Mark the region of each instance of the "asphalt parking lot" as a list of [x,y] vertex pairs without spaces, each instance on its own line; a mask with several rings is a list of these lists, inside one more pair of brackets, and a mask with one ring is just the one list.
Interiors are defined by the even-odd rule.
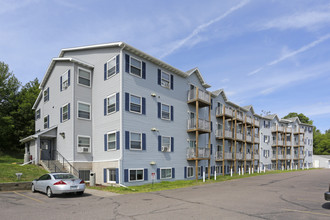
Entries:
[[267,175],[211,184],[189,188],[139,194],[121,195],[91,190],[87,190],[83,196],[63,195],[49,199],[46,195],[39,193],[33,193],[29,191],[0,192],[0,219],[110,219],[227,219],[330,219],[330,202],[325,201],[323,195],[328,189],[330,181],[330,170],[322,169],[280,174]]

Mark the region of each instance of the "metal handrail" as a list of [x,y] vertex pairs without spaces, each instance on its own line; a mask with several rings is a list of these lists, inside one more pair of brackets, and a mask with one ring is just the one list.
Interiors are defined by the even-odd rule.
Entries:
[[56,150],[55,151],[56,157],[58,161],[62,164],[62,165],[65,170],[65,162],[69,167],[69,173],[70,173],[78,177],[79,177],[79,171],[75,168],[74,167],[67,159]]

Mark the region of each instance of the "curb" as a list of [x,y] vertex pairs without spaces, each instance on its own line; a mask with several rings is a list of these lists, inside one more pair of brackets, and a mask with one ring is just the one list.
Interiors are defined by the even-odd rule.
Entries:
[[16,182],[12,183],[0,183],[0,191],[8,191],[25,190],[30,190],[31,188],[31,182]]

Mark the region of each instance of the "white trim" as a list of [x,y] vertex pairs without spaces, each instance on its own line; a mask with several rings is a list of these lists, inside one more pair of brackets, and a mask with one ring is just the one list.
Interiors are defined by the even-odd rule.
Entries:
[[[77,119],[88,120],[88,121],[91,120],[92,113],[91,104],[89,103],[84,102],[80,101],[77,101]],[[89,105],[90,109],[90,113],[89,111],[90,115],[90,118],[88,119],[79,117],[79,104],[84,104]]]
[[[62,85],[60,85],[62,89],[61,92],[68,89],[70,85],[69,84],[69,78],[68,74],[69,70],[72,70],[70,69],[67,70],[61,75],[62,79]],[[67,80],[68,84],[67,82],[68,86],[64,89],[63,84],[64,80],[63,82],[63,77],[66,73],[67,75],[68,80],[67,78]]]
[[[110,169],[115,170],[116,173],[116,169],[119,169],[117,168],[106,168],[107,170],[107,183],[116,183],[116,180],[112,181],[110,181]],[[116,174],[116,177],[117,178],[120,178],[118,177],[117,176]]]
[[[111,131],[107,133],[107,151],[113,151],[117,150],[117,131],[115,130],[113,131]],[[109,149],[109,144],[108,146],[109,140],[109,139],[108,135],[110,134],[115,134],[115,145],[114,149]]]
[[[161,119],[164,120],[171,121],[171,105],[166,104],[162,103],[161,104],[161,110],[160,108],[161,114]],[[162,105],[168,106],[169,108],[169,116],[168,120],[167,118],[163,118],[163,114],[161,113],[163,113],[162,109]]]
[[[44,103],[47,103],[49,100],[49,87],[45,88],[47,89],[43,89],[43,99]],[[47,92],[47,96],[48,98],[45,102],[45,92]]]
[[[143,97],[132,94],[129,93],[129,112],[130,112],[138,114],[142,114],[142,107],[143,109],[142,102],[142,98]],[[134,96],[140,99],[140,112],[132,111],[131,110],[131,96]]]
[[[47,129],[49,128],[49,122],[48,118],[49,114],[47,115],[46,115],[42,118],[44,119],[43,122],[43,129]],[[47,118],[47,127],[45,128],[45,118]]]
[[[162,70],[161,71],[161,80],[160,78],[161,84],[160,82],[161,87],[169,89],[171,89],[171,74],[168,73]],[[162,85],[162,81],[163,79],[162,75],[163,73],[169,76],[168,85],[168,87]],[[166,81],[165,78],[164,81]]]
[[[77,151],[75,152],[80,153],[91,153],[91,136],[83,135],[77,135],[77,146],[76,147]],[[88,146],[89,150],[88,152],[78,151],[79,145],[79,137],[88,138],[89,138],[89,148]]]
[[[160,168],[160,179],[172,179],[173,178],[172,167],[163,167],[165,168]],[[163,178],[162,177],[162,170],[166,170],[169,169],[171,170],[171,177]]]
[[[142,150],[143,146],[141,145],[143,145],[142,140],[142,133],[136,132],[129,132],[129,150],[143,151]],[[131,135],[132,133],[137,134],[141,135],[140,136],[140,149],[132,148],[131,147],[131,142],[132,140]]]
[[[110,79],[111,78],[116,75],[116,71],[117,67],[116,60],[117,55],[115,55],[115,56],[111,58],[106,62],[107,66],[106,73],[106,80]],[[115,66],[114,64],[115,69],[114,74],[109,77],[108,74],[109,66],[109,62],[113,60],[114,58],[115,62]]]
[[62,116],[61,114],[62,119],[62,123],[63,123],[69,120],[69,116],[70,112],[69,111],[69,107],[67,108],[68,110],[67,115],[68,113],[67,118],[68,119],[64,120],[63,115],[64,111],[63,110],[65,106],[69,106],[69,103],[64,104],[61,108],[62,108]]
[[[36,110],[35,115],[36,113],[36,117],[35,121],[39,120],[40,118],[41,120],[41,109],[40,108]],[[39,110],[39,118],[37,117],[37,113]]]
[[[193,168],[195,167],[191,166],[187,166],[187,172],[186,170],[187,173],[187,178],[191,178],[194,177],[194,169]],[[188,175],[189,173],[189,168],[192,168],[192,176],[190,176]]]
[[[130,74],[136,77],[141,78],[142,78],[142,60],[139,59],[133,56],[130,56],[129,71]],[[140,62],[141,63],[140,66],[140,76],[133,73],[132,73],[131,69],[132,63],[132,59],[134,59]]]
[[[77,70],[77,85],[82,86],[87,88],[91,88],[92,84],[92,71],[84,68],[78,67]],[[89,81],[90,79],[90,84],[89,86],[82,84],[79,83],[79,70],[82,70],[90,73],[90,77]]]
[[167,151],[162,151],[165,152],[172,152],[171,137],[169,136],[161,136],[161,147],[163,147],[163,138],[169,138],[169,150]]
[[[144,168],[131,168],[133,169],[128,169],[128,181],[131,182],[139,182],[144,181]],[[142,175],[143,173],[142,180],[130,180],[130,171],[133,170],[137,170],[135,171],[139,170],[142,170]]]
[[[117,105],[116,106],[117,100],[116,94],[118,93],[114,93],[106,97],[106,115],[110,115],[114,113],[116,113],[116,109]],[[115,106],[115,110],[114,111],[109,113],[108,110],[108,108],[109,104],[108,99],[111,97],[114,96],[115,98],[115,104],[114,102]]]

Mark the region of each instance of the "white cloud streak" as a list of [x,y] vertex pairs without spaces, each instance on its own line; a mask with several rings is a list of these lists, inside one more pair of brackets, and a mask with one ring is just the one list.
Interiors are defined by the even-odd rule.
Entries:
[[255,75],[257,73],[261,71],[266,67],[275,65],[287,59],[297,55],[306,51],[313,48],[323,42],[329,39],[330,38],[330,34],[328,34],[321,37],[317,40],[310,43],[304,46],[297,50],[287,53],[283,55],[277,59],[272,61],[261,67],[247,74],[249,76]]
[[177,42],[171,49],[166,52],[160,57],[161,59],[171,54],[186,44],[190,41],[200,33],[213,24],[222,20],[237,10],[241,8],[247,4],[251,0],[244,0],[237,5],[231,8],[230,9],[220,16],[205,23],[200,25],[196,28],[193,31],[193,32],[183,39]]

